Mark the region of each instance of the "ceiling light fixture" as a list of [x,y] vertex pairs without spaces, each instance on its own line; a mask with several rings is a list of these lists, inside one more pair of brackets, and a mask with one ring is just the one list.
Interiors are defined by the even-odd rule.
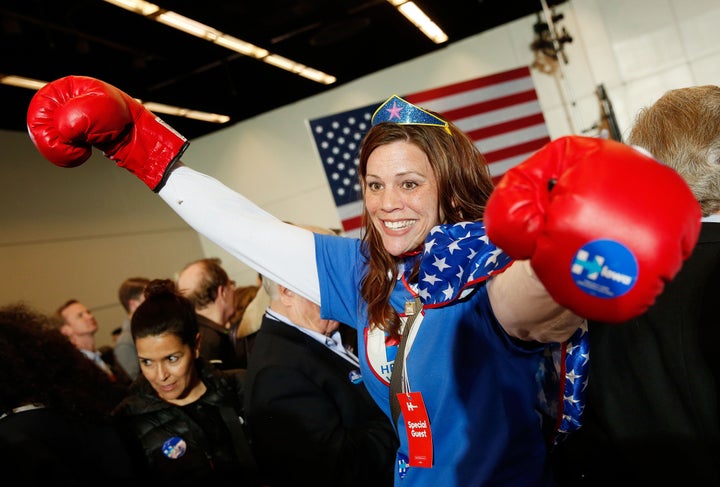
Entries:
[[10,75],[0,75],[0,83],[3,84],[19,87],[34,90],[38,90],[44,86],[46,82],[33,79]]
[[[226,115],[205,112],[163,104],[136,99],[150,111],[156,113],[160,113],[214,123],[225,123],[229,121],[230,117]],[[10,75],[0,75],[0,84],[2,84],[34,90],[38,90],[47,84],[47,82],[39,80]]]
[[103,0],[106,2],[164,24],[168,26],[242,54],[256,59],[319,83],[328,85],[337,81],[336,77],[272,53],[267,50],[221,32],[213,28],[169,10],[165,10],[154,4],[141,0]]
[[161,113],[213,123],[225,123],[230,120],[230,116],[199,111],[163,104],[147,101],[137,100],[141,103],[149,110],[155,113]]
[[405,0],[386,0],[391,4],[403,15],[430,39],[437,44],[445,42],[448,40],[447,34],[420,9],[414,2]]

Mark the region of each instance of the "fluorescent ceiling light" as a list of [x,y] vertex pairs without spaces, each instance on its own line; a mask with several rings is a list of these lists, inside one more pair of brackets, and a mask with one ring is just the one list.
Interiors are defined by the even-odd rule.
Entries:
[[141,100],[137,100],[141,103],[150,111],[156,113],[161,113],[199,120],[214,123],[225,123],[231,120],[229,116],[192,110],[153,102],[146,102]]
[[[161,113],[213,123],[225,123],[229,121],[231,117],[224,115],[204,112],[185,108],[145,101],[137,99],[137,101],[143,104],[150,111],[156,113]],[[0,84],[4,84],[34,90],[38,90],[47,84],[47,82],[33,79],[10,75],[0,75]]]
[[386,0],[391,4],[430,39],[437,44],[448,41],[448,37],[440,27],[435,23],[412,1],[400,0]]
[[19,87],[34,90],[38,90],[44,86],[46,82],[38,80],[16,76],[10,75],[0,75],[0,83],[3,84]]
[[304,65],[269,52],[265,49],[223,33],[211,27],[171,11],[165,10],[151,3],[141,0],[103,0],[106,2],[164,24],[186,33],[216,44],[244,55],[255,58],[274,66],[323,84],[331,84],[336,82],[336,77],[308,67]]

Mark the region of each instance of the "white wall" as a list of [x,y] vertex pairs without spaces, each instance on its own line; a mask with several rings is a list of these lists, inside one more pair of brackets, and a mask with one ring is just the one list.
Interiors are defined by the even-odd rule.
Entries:
[[84,165],[74,169],[59,168],[45,161],[35,149],[27,135],[0,131],[0,144],[3,148],[3,158],[0,164],[0,273],[0,304],[23,301],[49,314],[70,298],[78,299],[93,311],[101,327],[95,341],[100,345],[111,342],[110,331],[120,325],[125,315],[117,297],[117,289],[125,278],[133,276],[171,278],[184,263],[203,256],[203,250],[197,235],[155,195],[129,173],[120,170],[99,154],[95,154]]
[[[0,141],[6,149],[0,168],[4,191],[0,191],[0,229],[0,270],[6,278],[0,286],[2,302],[21,297],[51,310],[68,297],[76,297],[95,309],[107,310],[100,323],[105,328],[98,338],[102,344],[121,317],[115,294],[119,281],[132,274],[169,277],[186,262],[200,256],[219,256],[233,278],[240,283],[254,283],[255,273],[204,238],[199,238],[154,195],[131,176],[97,155],[79,169],[59,169],[41,160],[24,134],[0,133]],[[394,93],[407,94],[532,63],[533,16],[529,16],[433,53],[192,141],[184,157],[185,164],[214,176],[280,218],[297,222],[337,228],[341,225],[307,125],[307,120],[376,102]],[[720,84],[720,3],[716,0],[571,0],[557,9],[566,17],[559,25],[566,27],[574,40],[566,46],[569,63],[563,70],[564,81],[536,71],[533,75],[551,137],[583,132],[599,120],[599,104],[594,92],[598,84],[604,84],[623,132],[627,131],[637,110],[651,103],[668,89],[700,84]],[[258,96],[258,91],[249,91],[247,97]]]

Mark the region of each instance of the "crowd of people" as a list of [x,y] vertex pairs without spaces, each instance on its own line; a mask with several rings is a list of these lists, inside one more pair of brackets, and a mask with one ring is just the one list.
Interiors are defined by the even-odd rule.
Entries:
[[[113,448],[81,455],[98,475],[106,471],[121,484],[289,486],[542,486],[635,485],[662,478],[720,486],[720,468],[713,460],[720,449],[720,371],[712,357],[712,303],[720,254],[720,87],[708,86],[673,90],[638,115],[627,143],[577,136],[560,137],[511,170],[494,186],[484,157],[468,136],[441,115],[393,95],[378,108],[358,152],[364,227],[359,240],[276,219],[218,181],[180,162],[187,142],[124,92],[93,78],[70,77],[49,84],[32,100],[27,121],[34,144],[49,161],[62,166],[78,166],[76,147],[94,147],[141,179],[191,226],[257,271],[259,282],[238,289],[218,258],[201,258],[182,267],[176,279],[135,277],[122,282],[118,295],[126,314],[112,365],[104,362],[94,344],[97,323],[88,307],[71,299],[50,318],[22,304],[0,308],[0,372],[7,382],[0,393],[0,449],[15,458],[34,449],[50,456],[64,429],[83,423],[71,439],[81,452],[82,434],[106,435]],[[58,136],[57,125],[76,119],[57,108],[71,99],[70,111],[103,124],[131,125],[109,139],[89,130],[71,140]],[[74,464],[59,453],[50,460],[37,457],[65,476]],[[56,429],[31,428],[31,415],[57,422]],[[63,377],[40,373],[51,355]],[[32,473],[32,458],[17,464],[30,475],[49,475],[50,470]],[[612,184],[621,170],[632,184]],[[95,106],[98,97],[109,99],[100,112]],[[157,151],[138,139],[151,138]]]

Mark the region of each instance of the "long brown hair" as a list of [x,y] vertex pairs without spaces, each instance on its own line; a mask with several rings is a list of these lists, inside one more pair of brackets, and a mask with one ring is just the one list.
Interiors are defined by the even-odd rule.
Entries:
[[[439,222],[446,223],[482,220],[487,200],[493,188],[493,184],[486,161],[471,139],[450,122],[451,135],[440,127],[417,125],[403,125],[391,123],[380,123],[369,130],[361,145],[359,161],[359,172],[363,194],[365,194],[368,158],[375,149],[383,145],[399,141],[406,141],[415,145],[426,153],[437,180],[439,201]],[[378,327],[397,337],[400,323],[399,317],[388,301],[396,281],[398,259],[385,250],[381,237],[370,221],[367,209],[363,208],[362,222],[365,232],[363,238],[363,250],[368,259],[368,268],[361,284],[361,294],[368,307],[368,315],[371,327]]]

